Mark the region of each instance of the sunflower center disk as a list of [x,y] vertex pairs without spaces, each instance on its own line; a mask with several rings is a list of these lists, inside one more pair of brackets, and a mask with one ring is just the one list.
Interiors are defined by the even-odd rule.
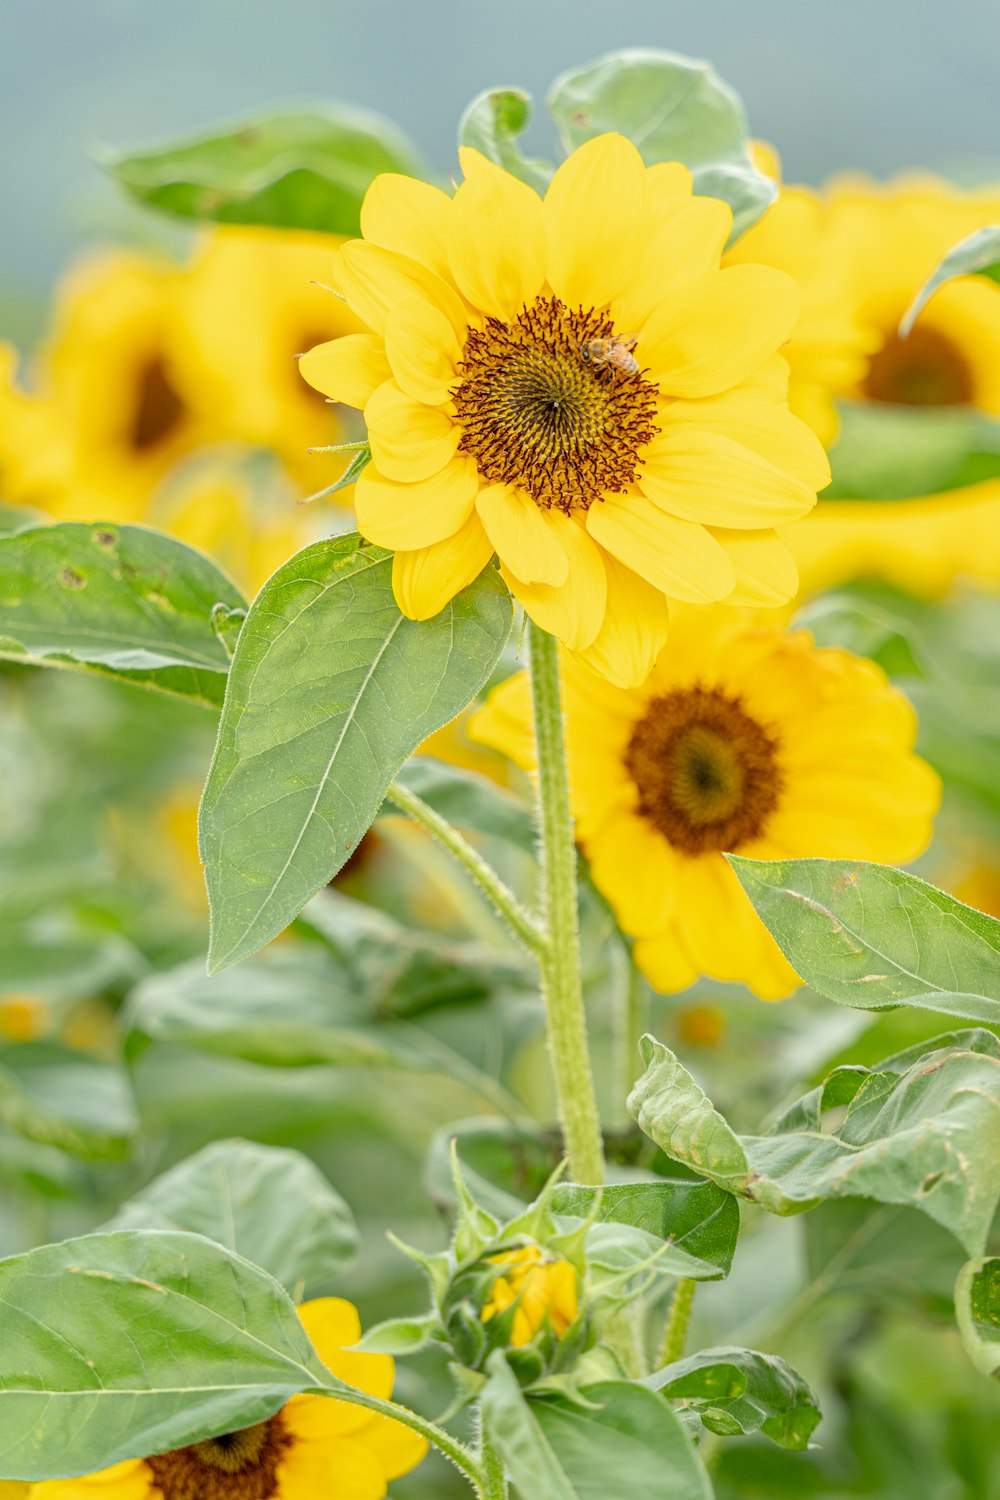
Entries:
[[185,404],[171,381],[165,364],[160,357],[153,355],[139,372],[136,388],[136,404],[128,437],[130,445],[135,452],[142,453],[154,448],[172,434],[180,424],[185,414]]
[[248,1428],[205,1440],[185,1448],[147,1459],[156,1487],[165,1500],[272,1500],[278,1493],[278,1465],[292,1441],[279,1414],[267,1421]]
[[[655,420],[657,387],[623,362],[614,362],[614,326],[604,313],[569,309],[555,297],[540,297],[509,323],[490,317],[482,330],[469,329],[460,367],[461,381],[452,394],[462,431],[459,449],[472,455],[484,481],[514,485],[527,492],[541,507],[583,511],[606,494],[623,492],[636,479],[641,451],[658,430]],[[602,358],[589,358],[589,349],[602,340]],[[604,357],[609,341],[612,358]]]
[[651,699],[644,717],[637,723],[626,751],[625,765],[639,792],[639,810],[677,848],[690,855],[733,850],[760,835],[778,802],[782,786],[774,738],[733,699],[718,691],[694,687]]
[[970,403],[975,397],[975,384],[972,372],[962,352],[944,335],[932,328],[917,326],[905,340],[893,332],[881,349],[871,358],[864,386],[864,395],[871,400],[907,405],[930,406]]

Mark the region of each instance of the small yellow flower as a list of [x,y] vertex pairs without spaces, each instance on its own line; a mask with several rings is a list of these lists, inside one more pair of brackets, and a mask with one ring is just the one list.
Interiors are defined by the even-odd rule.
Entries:
[[690,172],[676,163],[646,167],[633,144],[607,134],[576,149],[557,171],[544,198],[473,150],[460,152],[465,179],[453,197],[426,184],[388,174],[377,178],[364,199],[361,239],[341,248],[333,272],[335,282],[368,331],[318,346],[299,363],[304,377],[329,397],[364,410],[373,458],[355,485],[358,526],[368,540],[395,550],[393,584],[399,606],[411,619],[431,618],[497,554],[504,579],[531,618],[613,681],[633,686],[645,677],[667,634],[667,599],[776,605],[793,596],[797,579],[773,528],[808,513],[829,473],[820,443],[786,408],[787,368],[777,352],[795,323],[799,299],[792,280],[758,264],[719,268],[732,214],[719,200],[692,196]]
[[530,1245],[490,1257],[490,1262],[503,1268],[503,1272],[492,1284],[489,1297],[480,1313],[484,1324],[516,1303],[510,1343],[515,1347],[523,1347],[531,1341],[546,1323],[561,1340],[578,1316],[577,1278],[575,1268],[565,1259],[547,1259],[538,1245]]
[[[426,1442],[406,1426],[356,1405],[316,1396],[295,1396],[278,1414],[262,1423],[147,1459],[129,1461],[84,1478],[44,1482],[31,1488],[31,1500],[317,1500],[382,1500],[389,1481],[412,1470],[426,1454]],[[362,1337],[356,1308],[342,1299],[328,1298],[307,1303],[298,1311],[318,1353],[335,1375],[357,1388],[384,1399],[391,1397],[395,1365],[388,1356],[354,1352],[351,1347]]]
[[[756,915],[723,855],[729,850],[766,861],[810,856],[900,862],[914,858],[927,844],[940,793],[938,776],[912,752],[917,720],[911,707],[875,664],[838,649],[816,649],[809,633],[760,628],[729,610],[692,610],[678,614],[669,645],[644,686],[631,692],[613,688],[568,656],[563,663],[572,795],[579,838],[596,884],[610,902],[623,929],[635,938],[635,961],[661,993],[683,990],[703,974],[722,981],[742,981],[764,999],[780,998],[794,990],[799,980]],[[473,736],[504,750],[527,770],[535,767],[529,683],[521,672],[497,687],[470,726]]]
[[30,994],[5,994],[0,997],[0,1036],[15,1042],[29,1041],[41,1035],[46,1029],[48,1017],[48,1006],[43,996]]

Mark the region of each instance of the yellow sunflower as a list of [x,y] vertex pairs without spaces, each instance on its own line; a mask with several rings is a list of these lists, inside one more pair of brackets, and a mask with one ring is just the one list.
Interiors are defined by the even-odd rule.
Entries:
[[315,347],[299,364],[304,377],[327,396],[364,410],[373,458],[357,482],[355,500],[361,534],[395,551],[393,582],[398,605],[411,619],[431,618],[497,554],[504,579],[532,619],[618,684],[641,682],[667,636],[667,601],[781,604],[796,592],[795,572],[773,528],[808,512],[829,473],[820,443],[786,408],[787,367],[776,352],[795,324],[799,299],[792,279],[772,268],[748,264],[719,269],[732,215],[723,202],[692,196],[690,173],[677,163],[646,167],[634,145],[611,133],[577,148],[556,172],[544,198],[473,150],[461,151],[464,180],[452,197],[426,184],[388,174],[375,180],[364,201],[361,239],[344,245],[335,262],[333,280],[368,331]]
[[[920,408],[971,405],[992,416],[1000,415],[1000,298],[995,287],[977,278],[962,278],[941,288],[923,309],[909,338],[901,339],[897,328],[913,297],[948,250],[974,230],[1000,221],[1000,195],[995,188],[964,192],[936,177],[909,175],[884,185],[857,177],[836,179],[821,196],[800,188],[783,188],[777,202],[726,258],[735,263],[747,256],[789,272],[801,288],[804,312],[784,352],[791,369],[790,404],[828,444],[837,435],[833,401],[842,398]],[[959,490],[892,501],[824,501],[807,521],[791,524],[782,533],[799,566],[804,594],[864,575],[881,578],[925,597],[945,591],[958,575],[1000,583],[1000,481],[991,480]]]
[[[84,1478],[44,1482],[30,1489],[31,1500],[317,1500],[382,1500],[389,1481],[415,1468],[426,1452],[427,1442],[402,1424],[356,1405],[305,1394],[293,1398],[278,1414],[259,1424],[146,1459],[129,1461]],[[356,1308],[342,1299],[328,1298],[306,1303],[298,1312],[319,1355],[335,1375],[357,1388],[386,1400],[392,1393],[394,1362],[387,1356],[352,1351],[362,1334]]]
[[[629,692],[611,687],[578,661],[564,657],[564,692],[572,798],[578,833],[596,885],[608,899],[623,930],[635,938],[635,961],[660,992],[681,991],[701,976],[745,983],[763,999],[783,998],[797,986],[797,977],[754,912],[723,854],[734,851],[753,858],[840,857],[905,863],[926,846],[939,797],[938,776],[912,752],[916,715],[875,664],[838,649],[816,649],[808,632],[785,634],[726,609],[679,611],[668,647],[641,688]],[[502,749],[526,769],[535,766],[529,684],[521,672],[496,688],[471,725],[472,735]]]
[[576,1320],[578,1313],[577,1273],[571,1263],[564,1259],[547,1257],[538,1245],[528,1245],[490,1257],[491,1262],[501,1268],[481,1312],[481,1320],[486,1323],[516,1304],[510,1340],[513,1347],[523,1347],[530,1343],[544,1325],[548,1324],[557,1338],[561,1339]]

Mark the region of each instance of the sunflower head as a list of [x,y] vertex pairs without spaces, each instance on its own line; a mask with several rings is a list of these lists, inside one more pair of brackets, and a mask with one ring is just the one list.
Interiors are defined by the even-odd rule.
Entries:
[[787,409],[787,368],[777,352],[795,323],[799,296],[784,272],[751,263],[721,268],[731,211],[719,200],[692,196],[691,173],[676,163],[647,167],[633,144],[613,133],[579,146],[556,172],[544,197],[473,150],[461,151],[464,180],[453,196],[420,182],[387,174],[375,180],[364,202],[361,240],[346,243],[335,260],[334,281],[366,331],[319,345],[299,362],[303,376],[330,398],[363,409],[373,456],[355,486],[359,529],[369,540],[395,550],[393,581],[399,607],[413,619],[429,618],[497,555],[504,580],[532,618],[611,680],[633,686],[645,677],[667,634],[667,599],[777,605],[795,594],[796,573],[773,528],[808,512],[829,475],[821,445]]
[[503,1349],[522,1384],[531,1385],[550,1372],[570,1367],[591,1342],[591,1324],[581,1304],[579,1271],[566,1257],[535,1242],[506,1243],[458,1270],[451,1283],[443,1307],[447,1339],[460,1363],[470,1370],[483,1370],[494,1351]]

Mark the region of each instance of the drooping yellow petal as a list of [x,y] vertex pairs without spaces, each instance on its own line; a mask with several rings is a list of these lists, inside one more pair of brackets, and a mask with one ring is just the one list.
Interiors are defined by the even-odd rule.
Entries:
[[644,494],[669,514],[706,525],[751,529],[787,523],[805,515],[815,506],[815,492],[782,470],[723,434],[689,427],[660,434],[646,447],[638,483]]
[[789,603],[798,593],[798,571],[792,554],[775,532],[766,530],[752,531],[712,528],[712,533],[722,546],[732,562],[736,573],[736,587],[726,600],[726,605],[774,607]]
[[417,297],[428,301],[448,318],[459,337],[463,336],[469,318],[458,293],[445,281],[416,260],[362,240],[350,241],[341,248],[334,265],[334,279],[352,311],[376,333],[384,335],[389,311],[401,302]]
[[645,681],[667,639],[669,621],[667,604],[663,594],[606,551],[604,558],[607,586],[607,601],[603,623],[592,643],[578,654],[582,661],[614,685],[624,688],[638,687]]
[[501,572],[512,593],[535,623],[572,650],[584,649],[594,640],[603,622],[607,596],[607,577],[604,556],[582,526],[557,512],[550,512],[546,519],[555,530],[568,558],[568,576],[562,585],[525,584],[506,567],[501,566]]
[[483,527],[502,563],[524,584],[540,583],[558,586],[566,582],[569,572],[569,560],[559,524],[558,514],[541,510],[529,496],[511,486],[496,484],[480,490],[476,505]]
[[453,597],[477,578],[492,556],[493,548],[477,515],[473,514],[454,536],[429,546],[409,551],[397,551],[394,556],[392,577],[394,594],[400,610],[410,619],[421,620],[435,617]]
[[298,363],[299,372],[309,385],[331,399],[362,410],[376,389],[391,376],[383,339],[376,334],[351,334],[319,345],[302,355]]
[[619,920],[628,934],[635,936],[658,932],[668,922],[679,899],[678,885],[680,874],[678,857],[666,839],[642,816],[618,812],[605,822],[588,840],[588,855],[592,876],[599,890],[615,905],[617,896],[625,888],[631,886],[629,902],[618,905]]
[[468,301],[487,314],[508,321],[534,301],[546,277],[547,246],[540,199],[532,189],[470,148],[462,147],[459,153],[465,179],[455,193],[448,233],[450,265],[455,282]]
[[441,471],[428,479],[411,484],[402,484],[386,479],[369,464],[360,474],[356,484],[354,500],[359,532],[370,541],[385,548],[409,550],[427,546],[453,536],[472,515],[480,480],[474,462],[468,455],[456,454]]
[[672,401],[661,414],[662,431],[666,437],[687,429],[715,432],[743,445],[777,467],[786,471],[812,490],[822,490],[830,481],[830,467],[824,448],[812,430],[785,407],[783,394],[776,399],[761,399],[752,388],[757,381],[751,381],[719,396],[695,401]]
[[365,1446],[374,1454],[387,1480],[391,1480],[409,1472],[419,1464],[429,1450],[427,1440],[402,1423],[376,1412],[373,1420],[364,1431]]
[[393,380],[389,380],[377,389],[365,407],[365,416],[374,463],[378,471],[387,478],[404,483],[420,481],[440,472],[456,452],[461,435],[460,430],[447,415],[406,395]]
[[612,496],[600,504],[592,505],[588,513],[588,530],[595,541],[640,576],[670,597],[693,603],[707,603],[725,598],[735,586],[735,568],[722,548],[703,526],[669,516],[642,495]]
[[[732,211],[718,199],[675,197],[659,209],[649,240],[637,249],[636,266],[633,275],[612,301],[611,312],[617,329],[640,331],[657,308],[677,289],[689,285],[718,270],[722,251],[732,227]],[[646,363],[641,339],[636,356],[641,365]]]
[[375,178],[368,189],[363,202],[360,217],[361,232],[366,241],[416,260],[443,279],[449,279],[448,244],[448,224],[451,205],[451,198],[440,189],[419,179],[384,172]]
[[636,245],[645,243],[649,222],[649,188],[642,159],[636,147],[619,134],[604,134],[578,147],[556,171],[544,198],[544,218],[549,244],[549,282],[556,295],[569,306],[601,307],[626,285],[634,271]]
[[327,1368],[347,1383],[369,1394],[385,1399],[391,1397],[394,1375],[394,1363],[390,1356],[354,1351],[351,1346],[361,1339],[361,1324],[356,1308],[344,1298],[328,1297],[311,1300],[298,1308],[299,1317],[317,1353]]
[[681,939],[676,921],[656,934],[637,939],[633,951],[636,964],[649,980],[654,989],[661,994],[674,994],[689,988],[699,977],[699,971]]
[[397,383],[404,392],[415,400],[435,406],[446,403],[456,379],[456,367],[461,357],[461,343],[451,323],[445,315],[427,301],[414,299],[399,304],[388,313],[385,332],[385,355]]
[[717,394],[747,379],[788,336],[798,314],[800,295],[792,277],[770,267],[738,264],[719,271],[679,291],[649,319],[642,336],[643,363],[666,394],[696,399]]

